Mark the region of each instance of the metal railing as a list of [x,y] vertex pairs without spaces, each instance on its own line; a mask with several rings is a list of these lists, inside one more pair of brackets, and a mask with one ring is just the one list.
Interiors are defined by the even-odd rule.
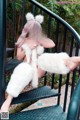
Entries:
[[[43,14],[46,19],[44,20],[46,21],[43,25],[43,27],[45,30],[48,36],[49,37],[55,41],[56,46],[53,50],[52,48],[51,51],[56,52],[68,52],[68,53],[71,57],[73,54],[74,44],[75,46],[75,55],[77,56],[79,52],[80,42],[80,35],[74,30],[72,26],[70,26],[67,22],[57,15],[39,3],[35,0],[30,0],[26,1],[22,0],[21,11],[21,17],[22,15],[21,23],[22,21],[21,26],[21,31],[23,27],[25,22],[25,15],[26,13],[31,11],[34,14]],[[0,33],[1,33],[0,36],[0,82],[1,80],[0,87],[0,105],[1,105],[4,99],[4,94],[3,88],[5,85],[5,66],[4,68],[5,62],[5,54],[6,44],[5,46],[6,40],[6,32],[7,34],[6,27],[6,0],[0,0]],[[12,0],[12,21],[11,28],[12,26],[11,34],[12,46],[10,47],[14,47],[15,40],[16,38],[15,36],[16,26],[19,26],[15,24],[18,23],[16,19],[17,15],[17,12],[15,6],[15,0]],[[65,79],[66,79],[65,89],[64,94],[64,98],[63,111],[67,110],[66,109],[67,100],[68,90],[68,89],[70,74],[68,74]],[[74,89],[75,85],[76,68],[73,72],[72,77],[71,95],[72,97],[72,93]],[[62,75],[59,75],[59,83],[58,92],[61,92],[61,85],[63,77]],[[54,86],[55,76],[57,75],[53,74],[52,76],[52,80],[51,87],[52,89]],[[59,106],[60,102],[60,95],[57,100],[57,103]],[[47,83],[47,75],[45,78],[44,84],[46,85]],[[55,21],[55,27],[54,29],[53,21]],[[9,1],[10,0],[7,0],[7,5]],[[49,50],[45,50],[47,51],[51,52]],[[26,5],[29,3],[29,6]],[[69,42],[69,47],[68,45]],[[4,14],[4,18],[3,16]],[[61,38],[62,36],[62,40]],[[8,7],[7,8],[8,10]],[[8,16],[8,13],[7,14]],[[60,44],[61,43],[63,44]],[[67,48],[68,47],[70,48]]]

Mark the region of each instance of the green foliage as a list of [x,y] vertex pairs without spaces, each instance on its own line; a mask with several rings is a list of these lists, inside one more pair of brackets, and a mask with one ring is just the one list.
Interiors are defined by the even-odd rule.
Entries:
[[[75,28],[78,33],[80,33],[80,1],[78,0],[67,0],[69,1],[63,0],[63,3],[62,1],[61,3],[62,0],[61,0],[58,2],[55,0],[45,0],[47,1],[42,3],[40,0],[41,5],[42,4],[52,11],[57,14],[64,19],[72,26]],[[79,5],[78,3],[79,1]]]

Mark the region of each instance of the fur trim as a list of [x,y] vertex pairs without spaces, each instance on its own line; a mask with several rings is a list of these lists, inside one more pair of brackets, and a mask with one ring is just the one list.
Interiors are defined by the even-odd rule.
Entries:
[[44,47],[39,45],[36,49],[37,50],[37,54],[40,55],[44,52]]
[[29,13],[26,14],[26,19],[27,21],[32,20],[34,20],[34,18],[33,14],[29,12]]
[[38,59],[38,67],[41,68],[41,69],[51,73],[64,74],[65,74],[69,73],[70,69],[69,68],[65,66],[64,60],[69,57],[67,54],[68,53],[53,53],[55,54],[51,53],[45,53],[41,55]]
[[29,13],[26,14],[26,19],[27,21],[31,20],[35,20],[34,19],[41,24],[44,20],[44,16],[43,15],[39,15],[35,16],[35,19],[33,14],[29,12]]
[[35,20],[39,22],[41,24],[44,20],[44,16],[40,15],[37,15],[35,18]]
[[20,47],[22,47],[24,51],[27,58],[27,63],[30,63],[31,54],[31,50],[28,46],[27,44],[24,44]]
[[24,62],[20,64],[14,69],[12,76],[11,74],[11,78],[8,84],[6,91],[7,93],[14,97],[17,97],[22,91],[25,87],[27,85],[28,85],[31,80],[32,80],[33,76],[33,70],[31,66],[25,62]]

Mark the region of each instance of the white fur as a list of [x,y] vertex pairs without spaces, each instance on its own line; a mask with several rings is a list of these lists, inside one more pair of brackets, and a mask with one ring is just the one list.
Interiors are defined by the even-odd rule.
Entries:
[[44,48],[43,47],[39,45],[40,46],[36,46],[38,47],[32,50],[32,66],[34,70],[34,72],[32,81],[32,85],[35,89],[36,88],[38,87],[38,79],[37,66],[37,55],[40,55],[44,52]]
[[37,45],[36,51],[37,49],[37,54],[40,55],[44,52],[44,47],[40,45],[38,47]]
[[[28,85],[30,81],[32,81],[32,85],[34,88],[38,87],[38,81],[37,66],[36,68],[37,64],[37,51],[39,55],[40,54],[43,53],[43,47],[40,47],[40,46],[36,48],[31,51],[29,47],[25,44],[23,44],[22,47],[24,49],[26,57],[27,57],[27,62],[23,62],[17,66],[14,70],[12,76],[11,74],[11,78],[9,82],[6,90],[8,94],[14,97],[17,97],[19,95],[26,85]],[[32,62],[30,66],[29,62],[30,63],[31,54],[32,56]]]
[[65,66],[64,60],[69,57],[67,53],[53,53],[55,54],[51,53],[43,53],[40,57],[39,55],[38,62],[38,67],[41,68],[41,69],[51,73],[63,74],[67,74],[70,70],[69,68]]
[[44,20],[44,16],[40,15],[35,16],[35,19],[33,15],[33,14],[29,12],[29,13],[26,14],[26,19],[27,21],[31,20],[35,20],[34,19],[41,24]]
[[34,18],[33,14],[29,12],[29,13],[26,14],[26,19],[27,21],[32,20],[34,20]]
[[22,47],[24,51],[26,56],[27,56],[27,63],[30,63],[31,54],[31,50],[28,46],[27,44],[24,44],[20,47]]
[[44,20],[44,16],[40,15],[38,15],[35,17],[36,18],[34,19],[40,23],[42,23]]
[[14,69],[12,76],[11,74],[11,78],[9,82],[6,90],[8,94],[9,94],[14,97],[16,97],[21,93],[19,92],[23,92],[22,91],[26,85],[28,85],[31,80],[32,80],[33,76],[33,70],[31,66],[32,65],[30,65],[25,62],[24,62],[20,64]]

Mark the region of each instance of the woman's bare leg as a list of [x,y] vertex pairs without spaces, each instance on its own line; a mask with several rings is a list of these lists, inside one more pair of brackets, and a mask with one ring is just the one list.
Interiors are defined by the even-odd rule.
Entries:
[[0,112],[8,112],[9,110],[9,108],[13,98],[12,96],[8,95],[7,99],[5,100],[1,107]]
[[38,78],[40,78],[44,76],[45,75],[45,71],[44,71],[39,68],[38,69]]

